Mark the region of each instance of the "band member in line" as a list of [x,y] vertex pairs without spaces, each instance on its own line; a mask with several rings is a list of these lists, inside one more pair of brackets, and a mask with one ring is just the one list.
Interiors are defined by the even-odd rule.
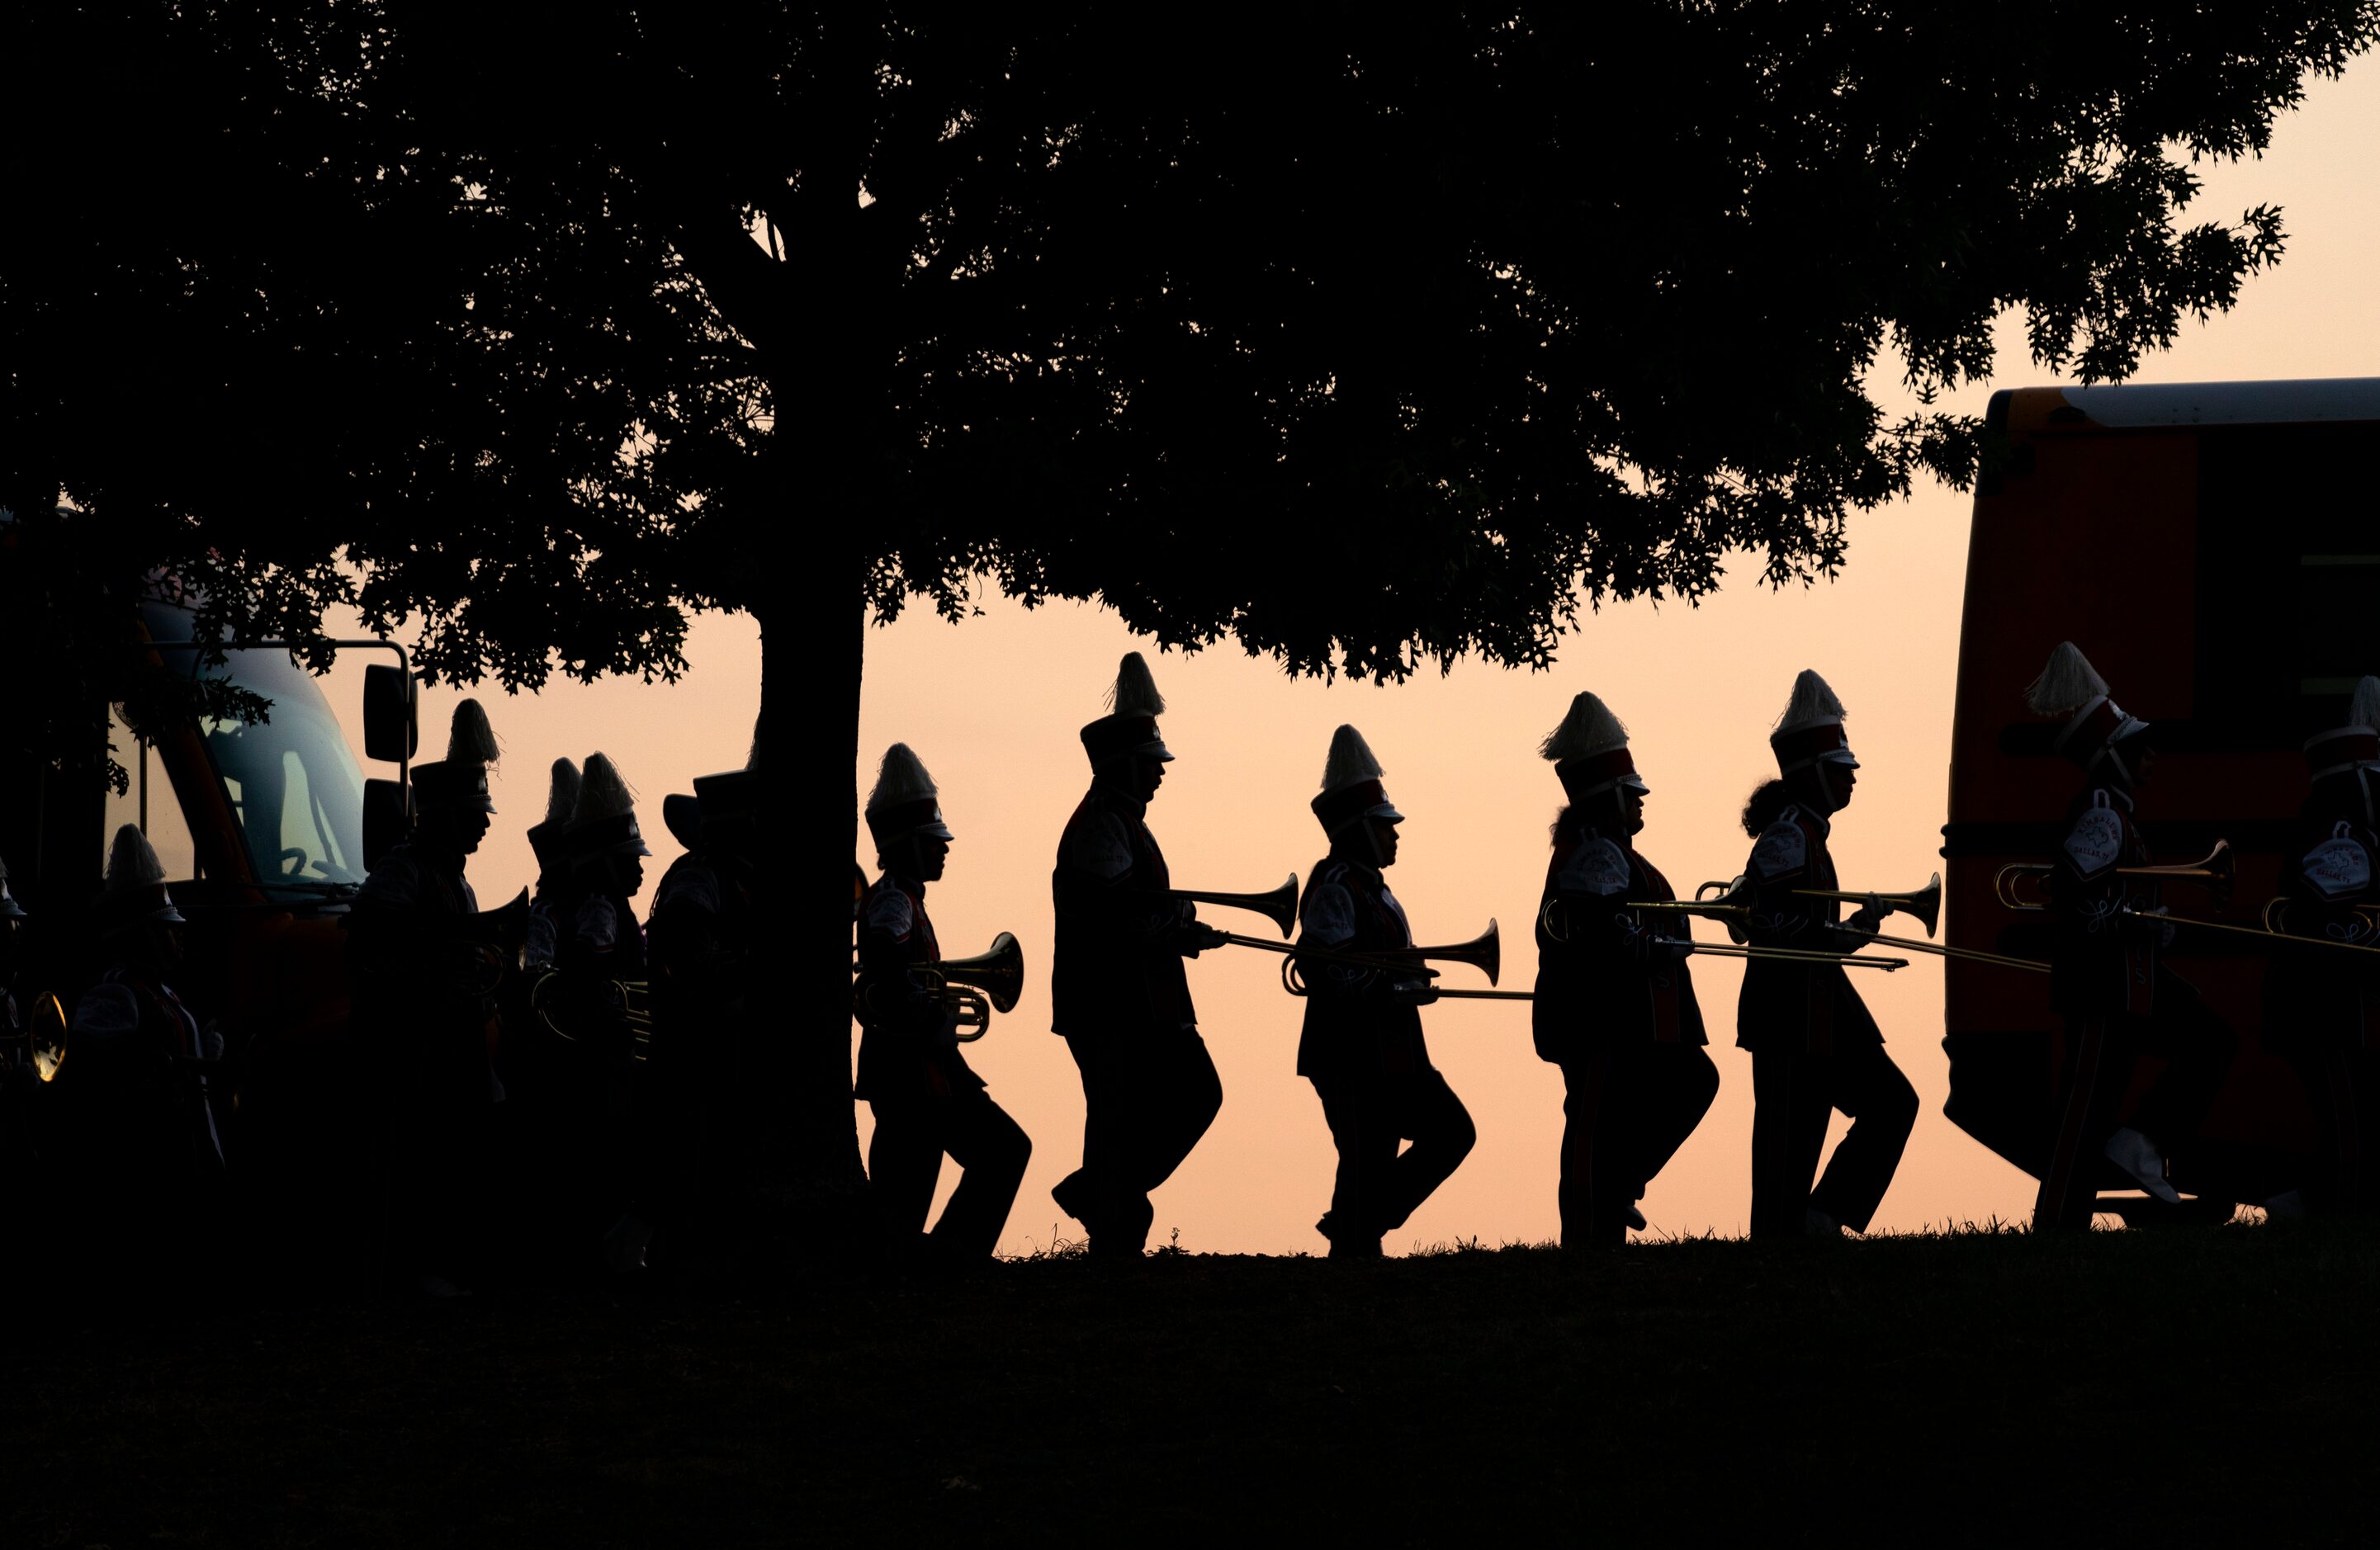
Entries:
[[578,767],[567,757],[559,757],[551,768],[548,798],[543,819],[525,831],[539,868],[532,899],[527,939],[523,951],[523,967],[533,974],[552,964],[558,939],[553,901],[567,886],[568,866],[559,844],[577,802],[582,778]]
[[[1397,1229],[1458,1167],[1476,1142],[1472,1118],[1429,1060],[1418,1008],[1437,999],[1428,979],[1417,975],[1300,958],[1297,966],[1309,990],[1296,1071],[1315,1084],[1339,1156],[1332,1201],[1316,1228],[1330,1243],[1330,1257],[1379,1257],[1383,1235]],[[1397,858],[1402,815],[1387,798],[1378,764],[1356,728],[1342,724],[1334,733],[1314,812],[1330,841],[1330,854],[1317,865],[1301,901],[1299,945],[1358,953],[1388,952],[1414,946],[1405,915],[1382,876]]]
[[[981,1261],[994,1253],[1032,1150],[1026,1134],[990,1096],[960,1051],[954,1009],[913,975],[944,957],[925,904],[927,886],[941,878],[953,838],[941,813],[938,790],[920,760],[905,744],[888,749],[865,810],[880,872],[865,902],[858,938],[859,971],[856,1004],[863,1024],[855,1096],[870,1103],[875,1123],[868,1153],[868,1205],[880,1245],[898,1261],[925,1250],[942,1261]],[[929,1233],[926,1225],[945,1155],[962,1169],[962,1180]]]
[[1080,729],[1094,781],[1061,836],[1052,880],[1056,919],[1052,963],[1052,1028],[1064,1038],[1083,1077],[1086,1110],[1082,1165],[1051,1191],[1058,1206],[1084,1226],[1094,1256],[1137,1260],[1155,1217],[1148,1195],[1173,1173],[1211,1123],[1221,1103],[1220,1081],[1199,1032],[1182,960],[1222,942],[1221,934],[1197,921],[1194,904],[1172,897],[1165,859],[1144,817],[1172,758],[1156,722],[1165,705],[1139,652],[1124,655],[1111,696],[1111,712]]
[[398,1275],[425,1296],[448,1297],[464,1291],[485,1262],[485,1178],[495,1105],[505,1096],[492,1061],[506,945],[499,916],[482,916],[465,867],[489,830],[494,811],[488,779],[500,753],[484,710],[475,699],[455,706],[444,760],[414,766],[411,774],[415,819],[412,832],[372,868],[347,919],[347,958],[358,1033],[366,1047],[385,1052],[388,1077],[391,1252]]
[[1625,728],[1595,695],[1581,692],[1539,752],[1553,764],[1570,801],[1558,815],[1536,931],[1539,963],[1533,1011],[1536,1051],[1562,1069],[1566,1089],[1559,1204],[1565,1248],[1622,1243],[1628,1228],[1646,1225],[1635,1203],[1706,1113],[1719,1084],[1683,948],[1662,945],[1665,938],[1688,937],[1684,918],[1627,910],[1627,902],[1674,900],[1665,877],[1633,848],[1649,787],[1635,769]]
[[[2052,958],[2052,1000],[2066,1023],[2066,1051],[2054,1113],[2056,1131],[2035,1207],[2035,1228],[2088,1227],[2106,1161],[2157,1199],[2179,1203],[2166,1165],[2172,1147],[2196,1132],[2227,1069],[2235,1041],[2190,987],[2160,962],[2171,927],[2138,916],[2162,913],[2155,880],[2121,877],[2119,868],[2150,865],[2150,854],[2135,825],[2136,794],[2155,759],[2151,728],[2115,705],[2106,683],[2071,642],[2060,644],[2024,697],[2034,714],[2065,719],[2055,749],[2085,774],[2084,786],[2070,806],[2047,890],[2058,934]],[[2135,1061],[2145,1053],[2168,1062],[2128,1120],[2119,1113]]]
[[[2369,1213],[2380,1207],[2380,1178],[2374,1168],[2375,1060],[2380,1049],[2380,958],[2334,949],[2283,951],[2269,962],[2265,989],[2265,1044],[2290,1059],[2305,1083],[2317,1120],[2317,1169],[2294,1200],[2269,1203],[2277,1209],[2309,1208],[2321,1213]],[[2301,814],[2301,832],[2282,868],[2282,893],[2289,902],[2279,925],[2291,935],[2329,942],[2380,948],[2374,912],[2380,909],[2380,807],[2373,791],[2380,771],[2380,677],[2365,676],[2355,688],[2345,726],[2317,735],[2303,745],[2312,783]]]
[[[1747,962],[1739,999],[1738,1045],[1753,1053],[1755,1096],[1752,1228],[1755,1238],[1840,1238],[1843,1229],[1865,1231],[1896,1170],[1919,1108],[1913,1088],[1886,1052],[1878,1027],[1840,964],[1759,958]],[[1873,898],[1843,921],[1839,901],[1808,897],[1796,890],[1840,888],[1828,847],[1832,818],[1852,801],[1859,766],[1847,741],[1842,702],[1817,673],[1804,669],[1769,740],[1781,777],[1756,789],[1744,810],[1744,829],[1755,840],[1743,878],[1750,893],[1749,940],[1755,946],[1847,953],[1865,945],[1888,908]],[[1854,1121],[1813,1188],[1832,1110]]]

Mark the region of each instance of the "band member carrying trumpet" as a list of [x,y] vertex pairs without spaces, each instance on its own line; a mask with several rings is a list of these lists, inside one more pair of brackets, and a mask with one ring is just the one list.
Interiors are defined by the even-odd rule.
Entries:
[[1137,1260],[1155,1217],[1148,1194],[1169,1179],[1209,1127],[1222,1102],[1220,1078],[1199,1032],[1182,960],[1224,941],[1223,934],[1197,922],[1195,905],[1172,894],[1166,862],[1144,817],[1173,757],[1156,724],[1165,707],[1143,657],[1135,651],[1123,658],[1111,696],[1111,712],[1084,726],[1079,734],[1095,778],[1061,836],[1053,876],[1052,1029],[1066,1040],[1082,1076],[1086,1110],[1082,1164],[1051,1191],[1058,1205],[1085,1227],[1095,1257]]
[[[898,1261],[923,1251],[947,1262],[980,1261],[993,1254],[1032,1151],[1026,1133],[990,1096],[960,1050],[957,1010],[938,981],[921,976],[943,957],[925,902],[928,884],[941,880],[954,835],[942,818],[938,790],[918,757],[904,743],[888,748],[865,811],[881,874],[865,900],[858,938],[859,969],[856,1007],[864,1030],[858,1054],[856,1096],[870,1103],[875,1123],[868,1156],[870,1214],[881,1245]],[[945,1155],[962,1169],[962,1180],[929,1233],[925,1227]]]
[[1540,1058],[1561,1066],[1566,1088],[1559,1193],[1562,1244],[1571,1248],[1623,1242],[1628,1229],[1645,1226],[1635,1202],[1702,1120],[1719,1084],[1687,963],[1686,927],[1629,909],[1630,902],[1674,901],[1670,884],[1633,846],[1649,788],[1634,768],[1625,728],[1594,694],[1581,692],[1539,752],[1553,764],[1570,802],[1558,814],[1536,932],[1540,965],[1534,1006],[1535,1046]]
[[[2302,1204],[2321,1213],[2368,1213],[2380,1208],[2380,1179],[2373,1154],[2376,1060],[2380,1060],[2380,955],[2362,952],[2293,951],[2270,961],[2265,987],[2264,1043],[2296,1065],[2313,1101],[2317,1121],[2317,1172],[2301,1190]],[[2274,924],[2289,935],[2323,943],[2380,947],[2380,805],[2373,790],[2380,776],[2380,677],[2365,676],[2352,694],[2347,725],[2318,734],[2303,745],[2311,786],[2301,811],[2301,834],[2282,866],[2282,904]]]
[[[1881,1032],[1839,963],[1755,958],[1746,965],[1739,1001],[1738,1045],[1753,1053],[1755,1102],[1751,1229],[1755,1238],[1840,1237],[1842,1228],[1864,1232],[1894,1175],[1917,1113],[1916,1094],[1884,1048]],[[1755,839],[1743,879],[1751,905],[1745,919],[1752,946],[1848,953],[1864,945],[1891,905],[1872,896],[1846,921],[1840,919],[1840,884],[1828,847],[1832,819],[1852,799],[1859,766],[1844,736],[1844,706],[1820,675],[1804,669],[1769,740],[1781,777],[1756,789],[1744,810],[1744,828]],[[1854,1120],[1813,1190],[1831,1109]]]
[[[2052,1001],[2066,1022],[2066,1049],[2053,1116],[2052,1145],[2036,1203],[2035,1228],[2089,1226],[2104,1158],[2150,1194],[2170,1204],[2180,1198],[2166,1175],[2170,1146],[2195,1132],[2219,1084],[2234,1045],[2230,1034],[2160,959],[2172,927],[2158,921],[2157,883],[2137,874],[2151,859],[2134,820],[2136,795],[2155,757],[2150,726],[2115,705],[2106,682],[2070,642],[2059,644],[2024,697],[2034,714],[2064,719],[2055,749],[2085,774],[2085,785],[2068,810],[2064,838],[2046,883],[2058,930],[2051,980]],[[2127,1122],[2119,1111],[2136,1060],[2143,1053],[2168,1062]]]
[[1301,902],[1299,946],[1330,949],[1333,956],[1298,963],[1308,993],[1296,1071],[1315,1084],[1339,1156],[1331,1205],[1316,1228],[1331,1243],[1330,1257],[1379,1257],[1383,1235],[1397,1229],[1458,1167],[1475,1143],[1475,1129],[1463,1104],[1430,1061],[1418,1009],[1436,999],[1427,975],[1385,958],[1377,969],[1347,963],[1346,954],[1395,954],[1414,947],[1406,917],[1382,876],[1398,856],[1400,814],[1381,785],[1382,769],[1355,727],[1342,724],[1334,733],[1314,812],[1330,841],[1330,854],[1315,868]]

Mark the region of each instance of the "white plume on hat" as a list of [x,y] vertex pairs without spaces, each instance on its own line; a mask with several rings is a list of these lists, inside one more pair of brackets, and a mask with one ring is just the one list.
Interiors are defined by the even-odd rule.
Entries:
[[2380,676],[2366,675],[2360,680],[2351,697],[2349,718],[2350,724],[2380,731]]
[[581,789],[582,778],[578,767],[567,757],[558,757],[552,766],[548,802],[543,821],[546,825],[558,826],[567,822],[576,809]]
[[901,805],[940,796],[938,789],[919,758],[905,743],[894,743],[881,757],[877,781],[866,803],[864,810],[872,813]]
[[446,758],[449,763],[488,765],[496,763],[500,757],[500,749],[485,711],[476,699],[467,698],[457,702],[454,711]]
[[2025,691],[2025,704],[2033,713],[2046,717],[2070,716],[2109,692],[2107,684],[2080,650],[2070,641],[2058,645],[2041,673]]
[[1796,677],[1788,705],[1773,729],[1778,733],[1789,733],[1832,722],[1839,723],[1845,720],[1847,713],[1840,698],[1824,679],[1814,671],[1804,669]]
[[1628,730],[1597,696],[1586,691],[1576,694],[1562,722],[1542,741],[1539,752],[1544,758],[1557,762],[1589,757],[1627,745]]
[[1117,676],[1108,694],[1108,703],[1112,713],[1120,717],[1155,717],[1164,713],[1166,703],[1155,685],[1149,668],[1140,652],[1133,651],[1125,654],[1121,660]]
[[607,755],[599,752],[590,753],[586,761],[570,818],[573,824],[617,817],[633,811],[634,793]]
[[128,823],[120,827],[113,840],[103,881],[107,892],[122,892],[165,882],[166,872],[153,846],[136,824]]
[[1327,794],[1364,781],[1380,779],[1385,772],[1359,731],[1351,724],[1342,724],[1334,733],[1320,783],[1320,790]]

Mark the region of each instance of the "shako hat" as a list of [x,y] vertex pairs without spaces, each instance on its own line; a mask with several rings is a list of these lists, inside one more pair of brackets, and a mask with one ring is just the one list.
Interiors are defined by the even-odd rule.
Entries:
[[634,810],[633,793],[613,762],[601,752],[588,756],[577,797],[563,839],[563,846],[571,855],[582,857],[602,854],[642,856],[652,854],[642,839]]
[[553,865],[562,856],[558,842],[576,805],[582,780],[578,766],[567,757],[556,757],[551,768],[548,800],[543,819],[525,832],[541,870]]
[[1079,736],[1095,767],[1112,757],[1136,755],[1169,762],[1175,757],[1163,742],[1156,721],[1166,707],[1142,654],[1135,651],[1124,654],[1108,697],[1111,713],[1082,727]]
[[1628,745],[1627,729],[1596,695],[1582,691],[1575,696],[1563,721],[1540,745],[1540,756],[1555,764],[1555,771],[1573,804],[1622,788],[1643,793],[1650,789],[1636,770]]
[[101,901],[101,913],[117,925],[128,925],[145,918],[168,925],[184,921],[166,890],[166,872],[153,846],[135,823],[121,826],[112,841]]
[[737,824],[754,825],[760,816],[763,781],[760,765],[759,726],[756,721],[754,738],[744,768],[696,778],[693,783],[704,838],[717,841],[733,831]]
[[20,919],[28,917],[28,914],[14,897],[8,887],[8,875],[5,858],[0,858],[0,919]]
[[413,766],[411,776],[418,808],[440,807],[495,813],[488,781],[488,768],[499,761],[500,751],[487,716],[476,698],[458,701],[453,714],[448,747],[444,760]]
[[1781,774],[1789,775],[1803,768],[1822,762],[1860,768],[1844,733],[1846,711],[1839,696],[1817,672],[1805,669],[1797,675],[1789,702],[1768,738]]
[[670,793],[663,798],[662,811],[665,829],[686,851],[695,851],[701,846],[701,806],[698,798],[690,793]]
[[1320,793],[1312,800],[1311,806],[1327,835],[1334,839],[1359,818],[1377,817],[1391,823],[1403,822],[1403,815],[1390,804],[1382,783],[1383,769],[1356,728],[1343,723],[1335,730],[1323,773]]
[[865,818],[880,851],[915,833],[948,841],[954,839],[939,808],[939,791],[920,759],[906,744],[892,744],[880,760],[879,777],[865,805]]
[[2147,730],[2149,724],[2129,714],[2111,699],[2107,684],[2071,641],[2058,645],[2040,675],[2025,691],[2026,706],[2036,715],[2067,719],[2054,740],[2053,749],[2082,770],[2089,771],[2103,757],[2108,757],[2128,781],[2133,774],[2115,752],[2117,745]]
[[[2380,677],[2367,675],[2361,679],[2351,696],[2347,725],[2317,734],[2306,742],[2303,751],[2310,774],[2314,780],[2357,769],[2380,769]],[[0,882],[0,902],[5,902],[5,882]]]

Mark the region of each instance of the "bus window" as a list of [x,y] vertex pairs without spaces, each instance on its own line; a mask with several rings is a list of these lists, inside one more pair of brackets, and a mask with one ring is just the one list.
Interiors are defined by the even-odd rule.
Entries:
[[268,652],[231,652],[233,676],[274,696],[270,720],[247,725],[207,720],[202,723],[208,747],[241,827],[261,883],[358,884],[364,880],[360,852],[361,779],[352,756],[314,684],[291,673],[271,675],[283,681],[260,684]]
[[104,824],[100,842],[103,867],[115,833],[127,823],[141,828],[164,865],[169,882],[189,880],[195,876],[195,849],[181,808],[158,753],[134,735],[118,708],[111,708],[109,731],[115,759],[126,767],[129,779],[125,794],[108,793],[104,805]]

